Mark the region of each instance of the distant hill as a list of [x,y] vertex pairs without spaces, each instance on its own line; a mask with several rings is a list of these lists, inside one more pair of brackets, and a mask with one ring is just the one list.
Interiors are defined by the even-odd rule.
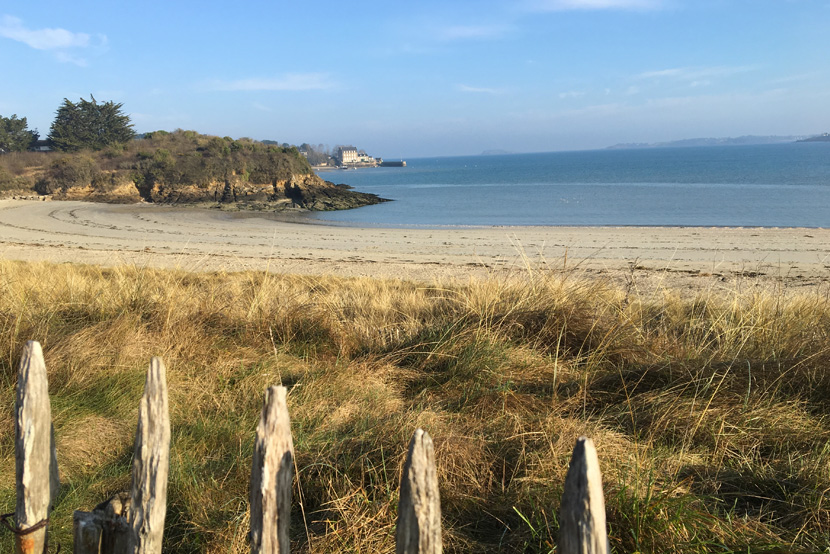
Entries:
[[623,143],[610,146],[607,149],[631,149],[654,148],[669,148],[688,147],[711,146],[753,145],[766,144],[771,144],[795,142],[805,138],[801,136],[750,136],[718,138],[697,138],[655,143]]
[[830,133],[824,133],[821,135],[815,136],[799,140],[796,142],[830,142]]
[[75,153],[48,152],[26,157],[22,167],[10,165],[17,157],[0,156],[0,194],[47,195],[56,200],[76,200],[118,203],[152,202],[158,204],[183,204],[232,210],[280,211],[285,210],[326,210],[347,209],[385,201],[374,194],[363,193],[323,180],[314,173],[306,158],[295,147],[266,144],[248,139],[223,138],[179,130],[172,133],[161,131],[143,134],[142,138],[97,152],[83,151]]
[[503,155],[509,154],[513,154],[513,152],[505,150],[497,149],[491,149],[493,150],[487,150],[483,151],[480,155],[484,156]]

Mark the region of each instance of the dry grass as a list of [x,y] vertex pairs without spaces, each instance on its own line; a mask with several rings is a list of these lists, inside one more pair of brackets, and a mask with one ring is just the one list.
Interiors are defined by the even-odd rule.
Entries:
[[[397,281],[286,276],[263,273],[201,274],[130,267],[114,268],[0,262],[0,511],[11,511],[14,503],[12,413],[16,368],[24,341],[37,338],[45,348],[63,484],[53,521],[54,541],[69,545],[72,509],[87,509],[128,485],[131,444],[145,368],[151,356],[162,355],[168,367],[173,438],[165,552],[246,552],[247,492],[253,434],[265,387],[279,382],[288,386],[299,473],[292,534],[296,552],[392,552],[398,478],[409,436],[420,425],[435,438],[448,552],[549,552],[555,545],[559,496],[573,443],[581,433],[594,437],[603,467],[612,545],[617,552],[820,551],[830,547],[830,512],[825,496],[830,487],[828,340],[830,308],[826,294],[800,296],[779,291],[703,293],[690,299],[668,291],[647,298],[572,275],[529,272],[522,278],[429,286]],[[9,537],[1,535],[0,550],[10,549]]]

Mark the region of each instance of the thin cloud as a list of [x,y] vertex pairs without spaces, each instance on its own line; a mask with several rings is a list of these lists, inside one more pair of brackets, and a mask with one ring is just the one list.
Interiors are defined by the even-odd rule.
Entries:
[[61,50],[71,48],[84,48],[91,45],[91,35],[84,33],[76,33],[60,28],[29,29],[25,27],[21,19],[9,15],[5,15],[0,18],[0,36],[23,43],[35,49],[42,50]]
[[569,91],[565,92],[562,92],[557,95],[561,99],[570,99],[583,97],[587,93],[580,91]]
[[76,56],[67,52],[59,51],[54,54],[57,60],[63,63],[71,63],[76,65],[80,67],[87,67],[88,63],[86,59],[81,57]]
[[477,87],[460,84],[456,86],[456,90],[463,92],[470,93],[489,94],[494,95],[503,94],[504,91],[502,89],[482,87]]
[[627,111],[631,109],[628,105],[620,103],[607,103],[605,104],[592,105],[579,108],[560,112],[554,117],[605,117],[615,115]]
[[581,10],[585,11],[594,10],[638,10],[643,11],[661,9],[664,4],[663,0],[529,0],[526,5],[529,10],[536,11],[568,11]]
[[292,73],[280,77],[270,78],[254,78],[231,81],[218,81],[213,83],[211,88],[215,90],[228,91],[298,91],[325,90],[335,88],[335,84],[326,73]]
[[21,19],[10,15],[2,15],[0,19],[0,37],[20,42],[36,50],[51,52],[57,61],[64,63],[71,63],[84,68],[89,64],[84,57],[78,55],[74,52],[78,49],[88,49],[93,48],[99,52],[106,49],[108,42],[107,36],[100,34],[93,36],[86,33],[78,33],[59,28],[28,29]]
[[704,84],[710,84],[709,79],[716,77],[728,76],[757,70],[757,66],[713,66],[711,67],[683,67],[643,72],[636,76],[636,79],[643,80],[671,79],[684,81],[695,82],[699,85]]
[[496,25],[458,25],[442,27],[436,30],[434,34],[436,39],[443,41],[478,40],[490,40],[503,38],[514,30],[513,26],[498,24]]
[[723,94],[706,94],[691,96],[678,96],[649,99],[642,108],[646,109],[653,108],[673,108],[671,109],[696,105],[700,106],[718,104],[728,104],[737,106],[741,105],[746,106],[753,102],[762,102],[788,96],[790,94],[787,89],[777,88],[752,93],[734,94],[729,93]]
[[804,73],[782,77],[770,80],[767,84],[788,84],[794,82],[802,81],[812,79],[821,75],[822,73],[818,71],[814,71],[812,72]]

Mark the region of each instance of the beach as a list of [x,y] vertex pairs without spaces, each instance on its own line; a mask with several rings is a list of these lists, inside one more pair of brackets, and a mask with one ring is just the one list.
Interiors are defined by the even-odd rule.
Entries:
[[684,288],[745,280],[786,282],[795,286],[813,286],[826,282],[830,273],[830,230],[815,228],[653,227],[506,227],[384,228],[329,225],[301,215],[280,218],[266,213],[229,213],[216,210],[154,206],[150,204],[119,205],[76,202],[0,200],[0,257],[15,260],[69,262],[110,266],[124,264],[201,271],[265,270],[292,274],[362,276],[430,281],[540,270],[569,270],[624,282],[658,280],[660,284]]

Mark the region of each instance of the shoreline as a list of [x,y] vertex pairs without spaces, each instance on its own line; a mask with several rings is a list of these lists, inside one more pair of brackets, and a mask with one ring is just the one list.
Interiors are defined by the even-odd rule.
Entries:
[[654,280],[684,289],[727,285],[738,281],[762,284],[786,282],[803,288],[830,282],[830,230],[825,228],[735,227],[541,226],[421,228],[355,226],[316,220],[313,215],[234,212],[148,204],[120,205],[62,201],[0,200],[0,257],[13,260],[72,262],[102,265],[132,264],[200,271],[264,270],[298,274],[393,278],[430,282],[543,270],[579,272],[625,284],[636,278],[648,289],[647,281]]

